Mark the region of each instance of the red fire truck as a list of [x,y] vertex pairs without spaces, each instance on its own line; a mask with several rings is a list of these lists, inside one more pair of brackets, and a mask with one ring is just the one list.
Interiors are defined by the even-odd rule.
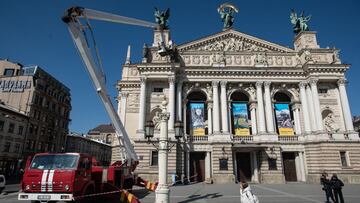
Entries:
[[137,178],[131,173],[134,168],[118,161],[107,167],[99,166],[95,158],[87,154],[79,153],[39,153],[33,157],[29,157],[21,184],[22,191],[19,195],[19,200],[48,201],[66,201],[81,200],[88,195],[108,193],[114,191],[118,192],[120,188],[125,189],[131,189]]
[[[93,38],[93,44],[96,54],[97,64],[93,58],[86,35],[86,31],[90,32],[89,36],[93,36],[93,31],[89,23],[92,19],[118,23],[136,25],[156,29],[163,29],[156,24],[136,19],[79,7],[73,7],[67,10],[62,20],[67,24],[69,32],[82,59],[98,94],[102,101],[114,127],[116,134],[119,139],[120,144],[124,147],[125,151],[122,155],[123,159],[118,161],[107,167],[98,166],[95,158],[87,154],[75,153],[40,153],[28,158],[21,186],[21,192],[18,197],[19,200],[31,200],[37,202],[60,201],[75,201],[84,197],[94,196],[113,191],[122,191],[121,200],[128,194],[126,202],[134,203],[136,198],[123,189],[131,189],[134,184],[146,187],[148,189],[154,191],[157,184],[152,184],[140,178],[136,178],[133,173],[138,163],[138,158],[136,154],[121,120],[113,106],[106,89],[105,80],[97,47]],[[173,50],[161,43],[158,53],[163,56],[172,54]]]

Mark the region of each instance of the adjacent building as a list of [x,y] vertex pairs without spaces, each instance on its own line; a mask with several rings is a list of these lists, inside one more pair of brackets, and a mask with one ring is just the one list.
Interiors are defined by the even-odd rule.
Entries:
[[[196,40],[177,45],[174,54],[167,56],[159,56],[160,31],[154,30],[154,43],[150,46],[144,46],[142,62],[131,64],[129,54],[122,70],[122,79],[116,84],[119,91],[118,100],[118,112],[140,158],[140,163],[137,169],[141,176],[150,179],[157,179],[157,149],[144,139],[144,127],[146,121],[151,120],[155,123],[155,142],[159,135],[157,126],[164,96],[168,102],[167,110],[170,114],[168,125],[170,145],[176,144],[169,153],[169,174],[174,173],[191,181],[200,181],[221,183],[243,180],[265,183],[281,183],[293,181],[311,182],[318,183],[321,172],[336,173],[346,182],[360,183],[360,148],[359,135],[354,129],[346,88],[347,81],[344,75],[351,65],[340,62],[339,49],[323,48],[318,44],[316,32],[311,31],[301,32],[294,37],[294,47],[290,48],[252,36],[231,28],[205,37],[193,36]],[[177,119],[184,123],[185,137],[178,142],[174,137],[174,123]],[[164,43],[168,45],[171,39],[169,30],[165,30],[163,34]]]
[[24,132],[26,131],[24,139],[24,146],[21,153],[24,160],[28,155],[38,152],[58,152],[65,148],[65,140],[68,133],[68,127],[70,120],[71,102],[70,89],[56,79],[38,66],[24,66],[5,60],[0,60],[0,99],[3,104],[11,109],[16,109],[16,111],[28,117],[28,124],[24,123]]
[[354,116],[353,119],[354,130],[359,133],[360,133],[360,116]]
[[88,136],[83,136],[85,135],[74,133],[72,133],[67,136],[66,143],[66,147],[65,151],[68,152],[86,153],[96,157],[96,160],[101,164],[105,166],[110,164],[111,162],[111,157],[112,151],[111,153],[112,148],[111,145],[106,143],[99,140],[90,139]]
[[3,174],[8,177],[17,174],[21,165],[25,161],[21,155],[24,147],[24,141],[26,138],[27,133],[26,131],[28,127],[29,121],[29,117],[23,113],[19,112],[17,109],[4,105],[4,103],[0,102],[0,174]]
[[124,157],[122,153],[125,153],[119,143],[119,140],[116,135],[114,128],[112,124],[101,124],[93,129],[89,130],[87,137],[91,138],[92,139],[100,141],[107,144],[111,145],[112,149],[111,158],[111,163],[124,159],[122,158]]

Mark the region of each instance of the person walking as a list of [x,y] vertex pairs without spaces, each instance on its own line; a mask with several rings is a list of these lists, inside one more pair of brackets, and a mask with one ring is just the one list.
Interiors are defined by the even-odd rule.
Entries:
[[240,202],[243,203],[259,203],[259,201],[256,195],[253,194],[250,187],[246,181],[241,181],[240,184]]
[[342,192],[342,188],[344,185],[344,184],[337,176],[337,174],[333,174],[332,178],[331,179],[331,183],[333,190],[336,202],[339,203],[339,197],[340,199],[340,203],[344,203],[343,195]]
[[323,186],[322,190],[326,191],[325,192],[326,198],[326,203],[330,203],[329,198],[335,203],[337,203],[337,200],[336,202],[333,196],[332,190],[332,186],[329,178],[327,174],[327,173],[324,172],[321,176],[320,181]]

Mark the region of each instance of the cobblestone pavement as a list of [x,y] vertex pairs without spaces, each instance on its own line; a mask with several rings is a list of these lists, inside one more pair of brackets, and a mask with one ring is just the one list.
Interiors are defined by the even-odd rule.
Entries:
[[[303,203],[307,202],[312,203],[321,203],[325,202],[325,196],[320,185],[299,183],[291,183],[287,184],[251,184],[252,190],[258,197],[261,203],[284,203],[288,202],[295,203]],[[211,185],[200,183],[196,184],[188,185],[178,185],[170,187],[171,192],[170,195],[170,203],[233,203],[240,202],[239,197],[239,184],[216,184]],[[360,203],[360,185],[351,184],[353,185],[345,185],[343,191],[346,203]],[[140,200],[143,203],[154,203],[155,199],[155,193],[146,191],[145,189],[135,188],[133,192]],[[6,195],[0,195],[0,203],[26,202],[28,201],[17,201],[17,192]],[[118,202],[117,200],[110,202]]]

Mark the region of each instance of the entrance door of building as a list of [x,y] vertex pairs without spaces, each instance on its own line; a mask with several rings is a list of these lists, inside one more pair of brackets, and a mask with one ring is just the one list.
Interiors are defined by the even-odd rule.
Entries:
[[283,152],[282,155],[283,159],[283,163],[284,169],[285,180],[290,182],[295,181],[297,181],[296,171],[295,158],[295,153],[293,152]]
[[204,152],[190,152],[190,181],[193,182],[203,182],[205,179],[205,159],[206,153]]
[[237,175],[237,180],[240,181],[251,181],[251,163],[250,152],[236,152],[236,157]]

